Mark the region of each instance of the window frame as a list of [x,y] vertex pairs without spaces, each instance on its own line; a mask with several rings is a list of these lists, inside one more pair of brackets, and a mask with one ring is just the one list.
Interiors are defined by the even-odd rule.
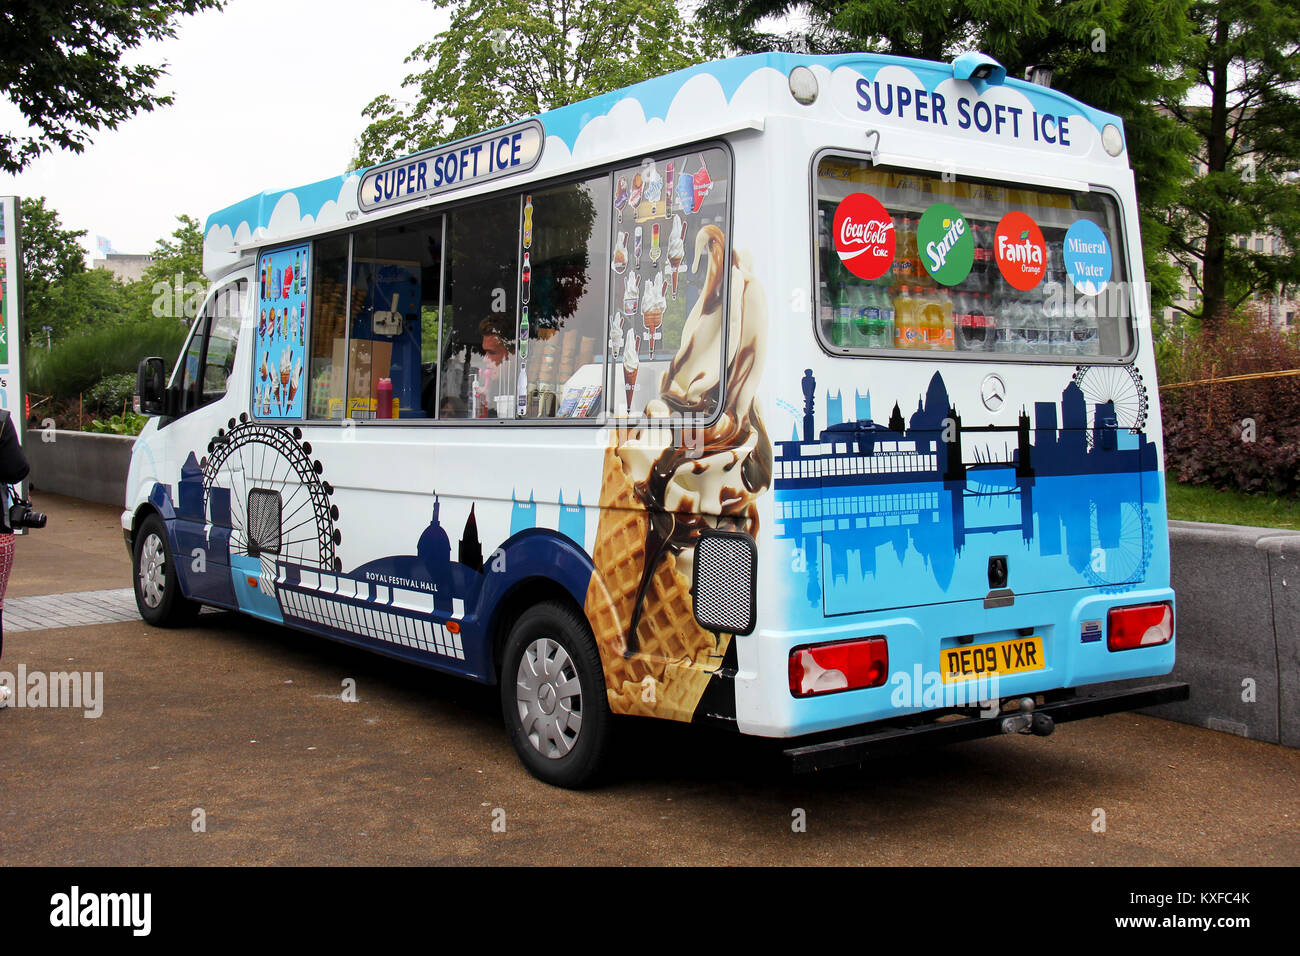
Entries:
[[[160,427],[164,427],[208,406],[215,404],[230,395],[230,379],[234,378],[240,361],[239,348],[249,304],[246,299],[253,287],[250,277],[242,273],[234,273],[210,287],[196,315],[174,366],[166,388],[167,393],[174,397],[167,402],[173,406],[166,415],[161,416]],[[212,323],[216,317],[209,314],[209,310],[219,298],[233,288],[237,288],[243,282],[246,286],[242,306],[244,310],[235,337],[235,362],[227,379],[227,386],[223,394],[207,401],[201,401],[192,408],[183,408],[188,390],[183,388],[185,361],[196,336],[202,333],[203,339],[199,354],[196,382],[198,386],[197,393],[201,400],[206,393],[203,387],[205,376]]]
[[[728,184],[725,231],[727,248],[724,252],[723,296],[721,305],[723,320],[719,376],[719,401],[711,415],[691,424],[696,428],[710,428],[719,421],[725,408],[729,384],[730,366],[726,352],[730,337],[732,291],[731,276],[731,251],[735,243],[734,227],[736,206],[736,184],[737,167],[734,151],[727,140],[711,138],[677,145],[654,152],[658,154],[686,154],[717,148],[726,153],[728,165]],[[605,397],[602,418],[621,429],[637,429],[663,423],[662,419],[653,419],[642,414],[635,417],[618,418],[615,413],[617,388],[622,378],[611,374],[611,369],[622,368],[620,359],[616,361],[607,360]],[[621,298],[618,294],[615,282],[608,283],[609,297],[606,306],[607,316],[621,308]],[[608,166],[608,174],[612,178],[619,169],[627,168],[640,160],[630,156]],[[611,226],[608,256],[612,258],[614,240],[617,230]],[[646,158],[644,151],[638,156]]]
[[[818,292],[820,280],[817,217],[819,166],[828,157],[863,161],[874,169],[941,177],[947,171],[936,165],[927,165],[909,157],[907,167],[878,163],[870,152],[840,147],[824,147],[813,154],[809,168],[808,240],[812,280],[810,294],[813,337],[824,354],[836,358],[918,361],[1008,363],[1058,366],[1086,364],[1105,365],[1128,365],[1136,361],[1140,349],[1138,316],[1134,301],[1132,260],[1127,243],[1128,222],[1124,205],[1114,188],[1091,182],[1087,183],[1087,191],[1109,197],[1115,205],[1117,224],[1117,244],[1125,271],[1126,297],[1131,343],[1125,355],[1060,355],[981,351],[862,348],[854,346],[838,347],[828,342],[820,330]],[[964,180],[1011,188],[1062,188],[966,175]]]

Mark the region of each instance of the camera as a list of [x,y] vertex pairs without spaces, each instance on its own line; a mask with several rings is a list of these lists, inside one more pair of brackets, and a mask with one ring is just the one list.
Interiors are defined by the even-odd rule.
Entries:
[[46,526],[48,515],[32,510],[31,501],[14,494],[11,499],[12,503],[9,508],[8,521],[10,527],[15,530],[22,528],[40,529]]

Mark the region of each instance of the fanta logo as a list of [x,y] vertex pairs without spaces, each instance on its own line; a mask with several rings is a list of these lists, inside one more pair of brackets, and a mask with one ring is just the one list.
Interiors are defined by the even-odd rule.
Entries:
[[1012,244],[1007,241],[1007,237],[1003,235],[997,236],[998,244],[998,256],[1005,261],[1015,263],[1024,263],[1032,265],[1041,265],[1043,261],[1043,249],[1027,238],[1020,242]]
[[1046,252],[1044,240],[1040,229],[1030,216],[1020,211],[1014,211],[1006,214],[997,226],[994,245],[996,261],[1003,278],[1016,289],[1027,291],[1037,286],[1044,276]]
[[853,274],[861,278],[871,280],[881,277],[893,265],[896,243],[896,238],[891,217],[879,201],[866,193],[854,193],[842,200],[836,209],[833,225],[834,243],[838,257]]

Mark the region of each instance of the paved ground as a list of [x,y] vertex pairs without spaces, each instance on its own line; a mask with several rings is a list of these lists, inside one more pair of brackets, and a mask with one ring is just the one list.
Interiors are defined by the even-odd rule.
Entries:
[[[789,777],[761,742],[655,723],[626,723],[609,783],[599,790],[576,794],[545,787],[521,770],[501,729],[495,692],[290,631],[217,612],[184,632],[151,629],[138,620],[8,632],[1,671],[102,673],[102,717],[69,708],[0,710],[0,857],[6,864],[352,863],[829,864],[1203,864],[1229,866],[1300,864],[1300,752],[1136,714],[1063,725],[1051,738],[1002,738],[884,760],[862,770]],[[129,563],[110,510],[41,495],[51,526],[20,541],[11,593],[28,596],[5,607],[37,625],[41,588],[101,592],[129,582]],[[343,702],[339,690],[354,680],[359,701]],[[86,608],[91,601],[64,597],[53,603]]]

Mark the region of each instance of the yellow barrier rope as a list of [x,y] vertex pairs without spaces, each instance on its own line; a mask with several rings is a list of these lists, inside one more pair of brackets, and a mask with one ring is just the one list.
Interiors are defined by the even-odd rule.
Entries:
[[1286,370],[1247,374],[1185,382],[1164,384],[1159,386],[1160,390],[1184,388],[1209,384],[1215,384],[1250,380],[1282,377],[1300,375],[1300,369]]

